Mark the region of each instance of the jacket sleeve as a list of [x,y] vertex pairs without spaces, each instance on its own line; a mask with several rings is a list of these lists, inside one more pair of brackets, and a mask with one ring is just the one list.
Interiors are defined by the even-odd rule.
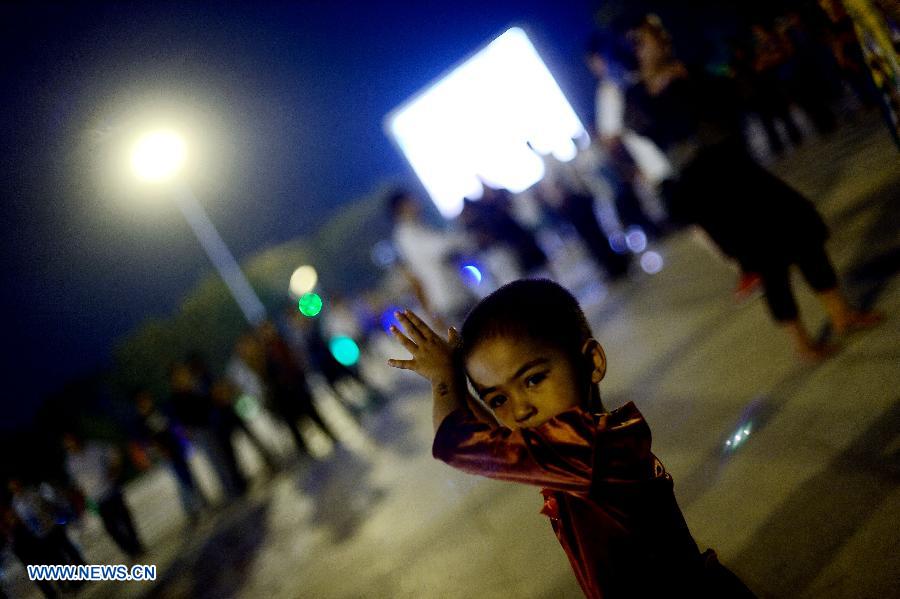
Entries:
[[587,495],[590,484],[594,432],[596,428],[593,417],[577,408],[566,412],[539,427],[514,431],[478,420],[468,409],[460,408],[448,415],[441,424],[436,434],[432,451],[434,457],[461,471],[496,479]]

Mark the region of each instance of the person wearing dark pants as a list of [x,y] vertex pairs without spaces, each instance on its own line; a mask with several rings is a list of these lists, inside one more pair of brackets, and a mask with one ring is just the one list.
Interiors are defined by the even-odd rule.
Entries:
[[287,425],[301,455],[311,454],[309,449],[299,430],[297,422],[301,416],[307,416],[337,445],[338,440],[322,419],[314,403],[307,379],[298,359],[271,322],[264,322],[258,329],[259,338],[265,354],[265,375],[264,379],[274,410]]
[[[63,514],[64,509],[55,492],[51,486],[42,484],[40,489],[30,486],[26,488],[18,478],[10,478],[7,482],[7,488],[10,495],[10,510],[4,517],[6,526],[11,528],[12,546],[14,552],[25,565],[85,565],[85,561],[79,550],[67,536],[66,527],[68,518]],[[74,591],[83,586],[84,581],[70,580],[52,583],[48,581],[38,585],[47,597],[57,596],[58,590],[67,591]]]
[[588,194],[574,191],[566,193],[559,211],[564,218],[570,222],[587,248],[591,256],[598,265],[603,268],[613,281],[624,277],[627,273],[630,260],[627,256],[615,253],[610,246],[608,238],[599,223],[594,207],[594,198]]
[[[803,326],[791,288],[790,268],[797,266],[810,286],[816,293],[830,319],[833,331],[839,335],[853,329],[872,326],[881,319],[877,314],[858,311],[851,307],[839,287],[837,276],[825,249],[828,230],[812,203],[785,183],[752,161],[742,150],[733,146],[722,145],[703,151],[683,173],[680,193],[675,197],[684,215],[704,229],[725,254],[735,258],[745,271],[759,273],[771,316],[787,334],[801,359],[818,360],[833,354],[834,348],[814,341]],[[714,191],[730,188],[729,201],[725,203]]]
[[208,501],[199,488],[187,461],[187,451],[183,436],[178,433],[172,419],[155,405],[152,395],[147,390],[141,389],[134,394],[134,401],[138,416],[138,433],[141,438],[152,443],[168,463],[177,482],[180,501],[191,523],[197,523],[202,509],[208,507]]
[[119,547],[133,559],[143,554],[144,549],[134,525],[130,511],[125,502],[121,490],[117,488],[106,496],[98,505],[99,514],[107,531]]
[[656,239],[660,237],[662,232],[659,226],[646,214],[634,189],[633,181],[635,177],[634,165],[621,142],[610,151],[610,162],[601,169],[601,171],[605,179],[612,189],[616,211],[622,225],[626,228],[637,226],[651,239]]
[[134,559],[143,552],[143,547],[133,523],[130,511],[125,502],[119,482],[122,470],[120,453],[111,445],[96,441],[85,442],[72,431],[63,435],[63,444],[66,454],[66,469],[69,476],[90,503],[94,504],[107,532],[122,551]]
[[[787,260],[780,260],[759,268],[759,273],[765,287],[767,304],[774,319],[779,322],[789,322],[797,319],[799,315],[797,305],[791,288],[789,264]],[[819,294],[826,294],[837,288],[837,277],[829,259],[823,248],[817,247],[805,251],[797,255],[793,261],[798,267],[810,287]]]
[[673,191],[667,198],[669,214],[682,222],[695,224],[704,230],[725,254],[737,260],[745,272],[760,273],[772,314],[793,343],[800,358],[818,361],[834,352],[831,347],[813,342],[800,321],[787,276],[791,265],[798,265],[818,295],[837,335],[852,329],[872,326],[880,320],[880,315],[854,310],[842,294],[824,249],[828,230],[812,202],[755,162],[748,154],[740,134],[737,94],[729,81],[690,72],[674,55],[670,36],[656,16],[648,16],[630,32],[640,70],[640,79],[627,93],[626,121],[637,131],[645,133],[670,155],[679,175]]

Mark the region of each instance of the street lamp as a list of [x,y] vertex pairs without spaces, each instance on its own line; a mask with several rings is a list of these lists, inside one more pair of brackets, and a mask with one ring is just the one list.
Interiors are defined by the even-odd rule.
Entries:
[[314,267],[310,265],[304,265],[297,268],[293,273],[289,282],[289,289],[292,295],[298,298],[312,291],[315,287],[318,281],[318,275]]
[[265,308],[247,280],[233,256],[187,184],[176,177],[186,161],[187,147],[183,138],[171,130],[162,130],[149,133],[139,138],[132,151],[131,164],[136,175],[145,182],[158,184],[169,183],[178,206],[188,222],[211,261],[218,271],[246,319],[252,325],[259,324],[266,316]]
[[183,139],[177,133],[170,131],[156,131],[143,136],[136,142],[132,155],[132,167],[139,178],[148,182],[164,182],[173,178],[180,170],[185,162],[186,154],[186,145]]

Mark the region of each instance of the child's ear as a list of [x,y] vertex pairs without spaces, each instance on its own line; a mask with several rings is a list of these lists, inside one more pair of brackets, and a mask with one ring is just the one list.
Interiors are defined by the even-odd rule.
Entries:
[[604,350],[597,340],[593,338],[589,338],[582,346],[581,353],[587,361],[591,374],[591,383],[599,383],[605,377],[607,366],[607,362]]

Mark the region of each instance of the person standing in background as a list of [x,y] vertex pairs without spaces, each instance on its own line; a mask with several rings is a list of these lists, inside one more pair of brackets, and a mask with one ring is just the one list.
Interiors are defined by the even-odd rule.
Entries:
[[432,317],[443,322],[459,323],[475,300],[473,294],[466,288],[455,267],[454,259],[466,252],[471,251],[474,245],[465,235],[444,231],[428,226],[422,217],[422,209],[418,200],[405,190],[398,190],[388,197],[388,209],[393,225],[393,241],[397,252],[405,267],[421,285],[423,294],[428,304],[428,310]]
[[626,83],[624,69],[615,56],[615,45],[612,38],[598,34],[591,39],[585,59],[588,67],[597,80],[595,103],[595,121],[599,143],[592,148],[600,157],[600,173],[611,188],[617,214],[623,227],[639,226],[650,238],[658,238],[661,232],[659,227],[645,212],[635,192],[634,184],[638,176],[642,176],[654,187],[669,176],[671,170],[662,152],[649,140],[625,128],[624,122],[625,102],[622,86]]
[[95,440],[84,442],[75,432],[68,432],[63,435],[62,443],[66,454],[65,467],[70,478],[85,497],[96,509],[109,535],[124,553],[134,560],[145,551],[134,525],[130,510],[124,500],[122,489],[119,482],[122,471],[122,456],[112,445]]

